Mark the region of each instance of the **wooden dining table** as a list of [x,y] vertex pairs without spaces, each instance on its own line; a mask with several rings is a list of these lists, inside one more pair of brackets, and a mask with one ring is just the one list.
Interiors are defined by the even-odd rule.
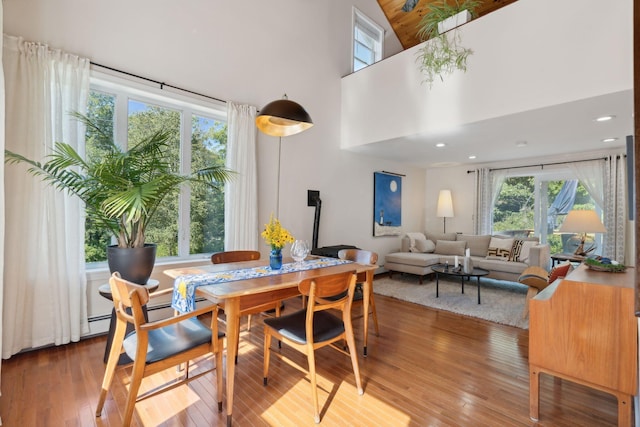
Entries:
[[[373,279],[374,273],[378,266],[355,263],[348,263],[339,265],[240,280],[218,283],[214,285],[203,286],[196,288],[196,294],[220,305],[224,310],[226,317],[227,354],[226,361],[227,378],[226,389],[227,425],[232,426],[232,414],[234,390],[235,364],[238,346],[240,317],[248,314],[259,313],[267,307],[271,308],[274,302],[280,301],[300,295],[297,285],[304,279],[350,271],[357,271],[358,281],[363,283],[364,326],[364,355],[367,356],[367,347],[368,325],[370,297],[373,291]],[[176,268],[165,270],[164,274],[174,279],[187,275],[213,273],[264,266],[268,265],[268,259],[242,262],[221,264],[209,264],[184,268]],[[292,262],[289,258],[283,262]]]

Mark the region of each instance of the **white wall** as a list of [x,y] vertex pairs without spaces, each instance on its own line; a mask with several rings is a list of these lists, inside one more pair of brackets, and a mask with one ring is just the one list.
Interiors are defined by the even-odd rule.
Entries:
[[[432,87],[421,83],[424,79],[416,63],[421,44],[343,79],[343,143],[345,147],[355,147],[380,141],[420,134],[443,135],[465,124],[633,89],[633,44],[630,35],[633,31],[633,3],[629,0],[608,1],[605,8],[599,0],[520,0],[459,28],[464,46],[472,50],[466,72],[456,71],[443,82],[436,79]],[[394,82],[384,86],[379,82]]]
[[[386,170],[406,174],[403,183],[403,225],[408,229],[418,229],[424,223],[424,170],[381,159],[369,158],[340,149],[341,77],[350,73],[352,8],[354,4],[363,12],[387,29],[385,40],[387,56],[402,50],[375,0],[325,0],[321,1],[275,0],[251,3],[215,0],[192,0],[184,2],[164,0],[112,0],[108,1],[46,0],[4,1],[4,32],[87,57],[92,61],[222,99],[255,105],[259,108],[285,93],[307,109],[316,125],[308,131],[283,140],[281,201],[280,216],[283,223],[296,237],[312,240],[314,209],[307,206],[307,189],[319,190],[323,201],[319,245],[351,244],[379,252],[382,256],[398,247],[397,238],[390,237],[372,238],[373,171]],[[261,224],[266,223],[275,206],[277,143],[276,138],[258,134],[259,218]],[[97,296],[97,286],[106,282],[107,272],[96,272],[89,277],[90,315],[110,310],[109,302]],[[156,270],[154,277],[163,278]],[[266,254],[266,245],[259,248]],[[170,266],[158,266],[157,271]]]

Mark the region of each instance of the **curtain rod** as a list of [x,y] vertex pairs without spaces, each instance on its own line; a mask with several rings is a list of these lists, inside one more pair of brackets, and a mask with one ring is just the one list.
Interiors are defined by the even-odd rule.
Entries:
[[110,70],[122,74],[140,79],[146,81],[158,84],[161,90],[164,89],[165,86],[174,89],[184,92],[199,96],[227,104],[227,101],[211,96],[203,94],[193,91],[175,86],[162,82],[149,78],[125,71],[114,68],[90,61],[90,64],[94,66]]
[[[494,171],[514,169],[534,167],[539,167],[543,169],[545,165],[546,166],[567,164],[585,162],[599,160],[607,160],[607,157],[603,157],[599,158],[589,159],[582,160],[568,161],[549,163],[544,163],[529,165],[516,166],[510,167],[494,168],[490,168],[489,171]],[[467,173],[473,173],[477,170],[467,170]],[[619,158],[620,156],[616,156]]]

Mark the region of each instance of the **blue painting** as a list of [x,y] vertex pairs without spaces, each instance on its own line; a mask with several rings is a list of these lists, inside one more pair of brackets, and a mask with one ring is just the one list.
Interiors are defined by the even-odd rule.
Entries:
[[384,172],[374,172],[374,201],[373,224],[373,236],[396,235],[401,235],[401,214],[402,176]]

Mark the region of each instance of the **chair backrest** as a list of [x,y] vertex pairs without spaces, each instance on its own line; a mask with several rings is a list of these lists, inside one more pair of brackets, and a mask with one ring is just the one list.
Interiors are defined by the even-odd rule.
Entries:
[[348,260],[362,264],[376,264],[378,260],[378,254],[370,251],[357,249],[343,249],[338,252],[338,257],[344,260]]
[[[130,323],[140,325],[146,322],[143,309],[142,307],[148,303],[149,299],[149,294],[148,289],[141,285],[133,283],[121,278],[119,272],[114,272],[109,280],[112,296],[117,317]],[[130,308],[130,313],[125,309]]]
[[[341,310],[345,313],[349,313],[355,287],[356,279],[356,271],[347,271],[347,272],[305,279],[299,283],[298,289],[302,295],[308,297],[307,310],[307,327],[312,319],[314,312],[331,309],[336,309]],[[337,295],[342,295],[337,299],[327,299]],[[351,316],[342,316],[346,318]]]
[[211,262],[214,264],[229,263],[234,262],[249,261],[256,260],[260,259],[260,252],[252,250],[238,250],[234,251],[227,251],[219,252],[212,254],[211,258]]

